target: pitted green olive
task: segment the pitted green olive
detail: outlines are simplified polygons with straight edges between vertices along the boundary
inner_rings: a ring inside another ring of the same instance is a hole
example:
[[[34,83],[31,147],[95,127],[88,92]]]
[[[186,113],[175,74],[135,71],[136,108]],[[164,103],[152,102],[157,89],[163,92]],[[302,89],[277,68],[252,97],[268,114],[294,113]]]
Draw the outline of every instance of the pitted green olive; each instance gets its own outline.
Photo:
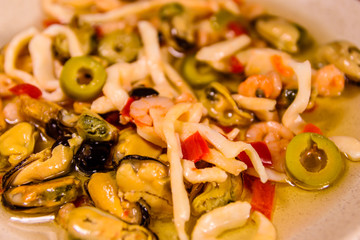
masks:
[[[307,33],[303,28],[296,24],[285,19],[278,17],[265,15],[260,17],[255,20],[255,28],[258,34],[268,42],[275,47],[281,50],[291,53],[298,53],[303,46],[309,44],[310,39]]]
[[[91,100],[98,96],[101,92],[106,80],[107,75],[105,69],[99,62],[92,58],[88,56],[71,57],[65,64],[62,70],[60,77],[60,85],[65,94],[71,98],[82,101],[86,101]]]
[[[253,121],[254,117],[248,112],[239,109],[235,102],[232,98],[228,90],[224,86],[217,82],[213,82],[201,91],[199,99],[203,103],[204,107],[208,110],[208,115],[212,118],[216,119],[222,126],[234,126],[238,125],[243,126],[249,125]]]
[[[27,157],[33,152],[38,133],[35,129],[33,125],[25,122],[21,122],[16,125],[8,130],[0,136],[0,154],[1,160],[0,158],[1,163],[0,164],[2,170],[7,167],[14,166]]]
[[[120,62],[129,62],[133,61],[137,58],[138,52],[141,46],[141,44],[139,36],[133,32],[129,33],[119,30],[110,33],[104,36],[101,40],[99,44],[98,50],[100,55],[101,56],[106,59],[111,63]]]
[[[183,61],[182,66],[182,73],[185,79],[191,86],[196,87],[201,87],[205,86],[210,83],[216,81],[218,78],[217,72],[213,69],[207,64],[196,60],[194,55],[187,55]]]
[[[293,182],[299,187],[310,190],[317,190],[325,188],[331,185],[340,177],[343,172],[345,164],[340,152],[334,143],[327,138],[319,134],[307,132],[295,136],[287,146],[285,164],[287,173]]]
[[[347,41],[337,41],[333,42],[320,46],[317,50],[315,56],[315,64],[319,67],[323,67],[321,66],[329,64],[333,64],[340,70],[345,73],[348,78],[356,82],[360,82],[360,51],[358,47],[351,43]]]

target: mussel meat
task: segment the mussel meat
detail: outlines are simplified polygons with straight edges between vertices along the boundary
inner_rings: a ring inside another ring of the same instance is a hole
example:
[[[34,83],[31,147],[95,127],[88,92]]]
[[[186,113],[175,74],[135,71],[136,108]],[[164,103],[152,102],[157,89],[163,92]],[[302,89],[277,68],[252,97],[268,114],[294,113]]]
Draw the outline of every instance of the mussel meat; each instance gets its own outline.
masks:
[[[30,214],[45,214],[54,212],[62,205],[68,202],[71,202],[75,200],[79,194],[81,187],[80,180],[79,180],[73,176],[66,176],[68,177],[59,178],[34,184],[28,184],[9,188],[4,191],[2,198],[3,205],[12,210]]]
[[[149,230],[141,226],[137,225],[131,225],[119,219],[114,216],[94,207],[80,207],[72,209],[64,218],[63,226],[68,232],[71,237],[75,239],[92,239],[97,240],[126,239],[149,240],[157,240],[156,236]]]
[[[128,223],[141,225],[148,222],[146,218],[149,216],[145,213],[144,215],[140,204],[127,201],[118,195],[119,190],[116,181],[114,172],[108,172],[106,173],[94,173],[91,177],[88,183],[86,188],[90,196],[96,207],[108,212],[118,217],[122,220]]]
[[[170,183],[169,168],[158,160],[137,155],[130,155],[124,157],[121,161],[116,174],[116,181],[120,192],[122,192],[125,199],[131,202],[139,202],[142,198],[149,207],[149,212],[151,216],[155,216],[158,218],[166,218],[172,216],[172,197],[170,189]]]
[[[223,86],[217,82],[213,82],[203,89],[200,95],[200,100],[208,111],[208,115],[212,118],[216,119],[222,126],[246,126],[252,123],[254,119],[253,115],[239,108],[231,96],[229,91]]]

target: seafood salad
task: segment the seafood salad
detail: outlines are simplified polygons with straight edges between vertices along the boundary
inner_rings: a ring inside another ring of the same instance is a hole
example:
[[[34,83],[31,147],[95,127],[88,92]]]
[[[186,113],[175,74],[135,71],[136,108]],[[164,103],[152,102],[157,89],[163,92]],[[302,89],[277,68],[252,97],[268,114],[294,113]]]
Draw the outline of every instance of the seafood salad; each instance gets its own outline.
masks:
[[[272,218],[275,208],[277,186],[287,185],[309,192],[320,192],[335,185],[345,175],[347,161],[360,161],[360,141],[351,136],[329,136],[326,131],[303,117],[305,113],[317,114],[319,99],[340,98],[347,88],[355,88],[360,81],[360,50],[354,43],[340,39],[319,45],[306,29],[299,24],[272,14],[258,4],[237,0],[41,0],[44,17],[42,27],[29,27],[16,34],[0,51],[0,154],[1,202],[3,209],[13,215],[26,217],[53,216],[52,221],[65,232],[69,239],[194,239],[278,239],[277,227]]]

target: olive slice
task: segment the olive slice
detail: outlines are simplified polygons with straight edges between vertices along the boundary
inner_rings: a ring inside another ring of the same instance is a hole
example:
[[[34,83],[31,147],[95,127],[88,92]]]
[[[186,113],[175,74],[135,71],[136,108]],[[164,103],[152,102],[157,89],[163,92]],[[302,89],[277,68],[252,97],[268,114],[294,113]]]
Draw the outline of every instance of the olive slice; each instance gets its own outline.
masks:
[[[99,44],[98,50],[100,55],[112,63],[119,62],[130,62],[136,59],[139,50],[141,45],[140,39],[138,35],[134,33],[127,33],[121,30],[117,30],[106,35],[101,40]]]
[[[308,132],[309,133],[302,133],[294,137],[287,147],[285,164],[287,173],[296,186],[308,190],[318,190],[326,188],[334,183],[341,175],[344,169],[344,162],[341,153],[332,141],[322,135]]]
[[[99,62],[88,56],[80,56],[78,57],[74,57],[68,60],[65,64],[61,73],[60,78],[60,85],[65,94],[71,98],[76,100],[85,101],[91,100],[98,96],[101,92],[106,80],[106,72],[103,66]]]
[[[182,73],[185,79],[191,86],[196,87],[200,87],[205,86],[210,83],[215,81],[218,79],[218,75],[216,71],[209,66],[208,64],[201,62],[197,61],[194,55],[189,55],[183,60],[182,69]]]

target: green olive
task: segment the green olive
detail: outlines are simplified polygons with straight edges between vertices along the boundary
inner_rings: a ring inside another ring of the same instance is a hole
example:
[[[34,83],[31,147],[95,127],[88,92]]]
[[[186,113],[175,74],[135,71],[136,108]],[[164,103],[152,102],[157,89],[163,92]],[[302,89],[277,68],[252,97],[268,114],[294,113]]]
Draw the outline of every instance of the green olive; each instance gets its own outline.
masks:
[[[104,36],[100,41],[98,49],[100,56],[106,59],[112,63],[119,62],[130,62],[134,61],[137,57],[141,44],[139,36],[135,33],[128,33],[124,31],[120,30],[115,31],[110,33]]]
[[[205,86],[210,83],[216,81],[218,78],[218,73],[207,64],[196,60],[194,55],[189,55],[183,60],[182,69],[182,73],[185,79],[191,86],[196,87],[200,87]]]
[[[71,98],[76,100],[85,101],[91,100],[98,96],[101,92],[102,88],[105,83],[107,74],[103,66],[99,62],[88,56],[72,57],[66,62],[61,73],[60,80],[60,85],[65,94]]]
[[[221,10],[217,12],[210,18],[210,22],[211,26],[213,29],[218,31],[223,29],[227,27],[230,22],[238,21],[239,20],[239,16],[237,16],[227,10],[223,9],[221,9]]]
[[[345,166],[340,152],[334,143],[330,140],[322,135],[308,132],[306,133],[301,133],[293,138],[287,147],[285,164],[287,173],[296,186],[308,190],[318,190],[326,188],[334,183],[341,175]]]
[[[360,82],[360,51],[358,47],[351,43],[346,41],[336,41],[320,46],[316,52],[315,57],[315,61],[319,68],[327,64],[333,64],[343,72],[344,72],[349,79],[356,82]]]

